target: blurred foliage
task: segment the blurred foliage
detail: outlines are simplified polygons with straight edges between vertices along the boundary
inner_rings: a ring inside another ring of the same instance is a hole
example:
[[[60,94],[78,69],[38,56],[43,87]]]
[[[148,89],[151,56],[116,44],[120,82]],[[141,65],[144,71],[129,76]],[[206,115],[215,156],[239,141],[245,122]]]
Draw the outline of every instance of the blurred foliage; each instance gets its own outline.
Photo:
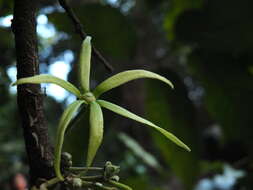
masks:
[[[190,154],[184,151],[180,150],[172,144],[167,142],[166,139],[162,138],[156,133],[154,136],[155,142],[160,149],[165,161],[171,169],[175,171],[175,173],[188,187],[189,190],[195,182],[197,176],[199,171],[199,166],[197,155],[199,155],[199,143],[198,141],[199,137],[196,123],[195,118],[194,108],[191,102],[187,96],[187,92],[185,86],[175,74],[165,69],[160,69],[163,71],[158,73],[171,79],[173,83],[176,87],[174,91],[166,89],[164,85],[159,84],[155,81],[150,81],[147,85],[147,91],[146,110],[147,114],[150,118],[161,126],[169,131],[173,131],[178,137],[191,147],[192,153]],[[155,92],[159,91],[159,93],[152,93]],[[184,172],[186,171],[192,171],[190,172]]]
[[[177,18],[186,11],[188,10],[200,8],[202,6],[203,2],[203,0],[172,0],[168,2],[168,10],[166,13],[166,15],[164,21],[164,27],[167,32],[167,35],[168,39],[172,40],[174,37],[174,29],[175,25],[177,22]]]
[[[175,90],[170,90],[163,84],[150,80],[144,83],[135,83],[116,89],[105,95],[108,99],[123,105],[132,111],[141,115],[145,114],[146,118],[174,133],[192,148],[192,153],[187,153],[180,149],[152,130],[138,128],[136,123],[130,122],[107,111],[102,111],[105,115],[105,131],[104,142],[96,158],[96,165],[101,166],[108,160],[121,166],[121,177],[123,181],[138,190],[165,190],[169,189],[188,190],[193,189],[202,179],[211,178],[222,171],[226,162],[233,167],[246,173],[245,177],[237,181],[235,186],[229,189],[241,189],[250,190],[253,186],[252,182],[253,156],[252,148],[253,141],[252,114],[253,100],[253,65],[252,61],[253,55],[253,34],[252,13],[253,1],[219,0],[206,1],[200,0],[118,0],[115,4],[104,1],[70,1],[71,5],[82,23],[86,32],[93,37],[93,42],[97,48],[112,64],[117,72],[122,70],[138,68],[148,69],[158,73],[170,79],[175,85]],[[12,76],[8,72],[15,64],[14,39],[9,26],[4,26],[1,21],[8,15],[12,14],[13,1],[7,0],[0,0],[0,78],[0,125],[1,129],[0,140],[0,188],[9,189],[6,185],[10,177],[17,172],[27,173],[27,160],[22,139],[22,132],[16,102],[16,94],[9,87]],[[41,3],[39,13],[45,15],[57,34],[47,37],[39,36],[40,59],[44,63],[43,70],[47,72],[48,66],[59,60],[65,50],[72,51],[74,58],[69,75],[70,81],[76,81],[76,67],[81,41],[68,17],[56,2],[48,0]],[[68,142],[64,144],[65,150],[72,153],[75,164],[83,165],[86,151],[88,128],[84,116],[69,132],[67,136]],[[68,97],[61,102],[48,95],[44,99],[45,113],[48,120],[49,131],[53,142],[58,121],[63,109],[68,101]],[[92,64],[92,87],[110,75],[100,63]],[[155,170],[147,160],[149,156],[157,160],[161,168]],[[128,137],[120,140],[119,131],[123,131]],[[145,160],[140,156],[145,155]]]
[[[7,0],[0,0],[0,16],[5,16],[12,13],[13,1],[14,0],[5,1]]]
[[[74,10],[83,25],[85,30],[87,34],[93,36],[93,43],[103,52],[107,55],[115,58],[122,59],[129,59],[134,54],[135,40],[135,34],[134,30],[129,21],[118,9],[108,6],[97,4],[90,4],[80,7],[74,7]],[[75,34],[74,30],[73,25],[65,14],[61,12],[56,12],[49,15],[49,19],[54,24],[57,29],[71,35],[72,39],[75,41],[73,45],[76,45],[78,50],[81,42],[79,36]],[[113,27],[110,26],[112,23]]]

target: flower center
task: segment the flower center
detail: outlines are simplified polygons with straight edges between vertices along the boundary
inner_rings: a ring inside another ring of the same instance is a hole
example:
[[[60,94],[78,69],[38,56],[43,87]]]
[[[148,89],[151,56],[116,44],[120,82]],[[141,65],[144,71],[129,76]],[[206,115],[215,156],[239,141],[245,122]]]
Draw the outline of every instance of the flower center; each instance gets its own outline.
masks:
[[[96,100],[95,96],[90,92],[86,92],[86,93],[82,95],[82,98],[88,103],[89,103]]]

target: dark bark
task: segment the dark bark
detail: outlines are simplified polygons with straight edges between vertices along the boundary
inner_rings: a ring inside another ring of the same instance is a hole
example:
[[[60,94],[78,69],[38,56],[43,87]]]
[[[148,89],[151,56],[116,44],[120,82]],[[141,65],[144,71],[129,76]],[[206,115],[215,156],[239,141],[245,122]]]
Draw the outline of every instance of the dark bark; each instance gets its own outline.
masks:
[[[26,148],[30,168],[31,184],[35,184],[38,178],[42,178],[46,179],[50,178],[54,175],[53,168],[53,159],[52,148],[49,141],[48,132],[43,111],[43,99],[40,89],[40,85],[34,85],[29,84],[25,85],[18,85],[17,100],[22,123]],[[27,77],[39,74],[39,68],[37,44],[36,27],[36,13],[38,6],[38,1],[34,0],[15,0],[14,11],[14,17],[12,27],[15,37],[17,64],[17,78]]]

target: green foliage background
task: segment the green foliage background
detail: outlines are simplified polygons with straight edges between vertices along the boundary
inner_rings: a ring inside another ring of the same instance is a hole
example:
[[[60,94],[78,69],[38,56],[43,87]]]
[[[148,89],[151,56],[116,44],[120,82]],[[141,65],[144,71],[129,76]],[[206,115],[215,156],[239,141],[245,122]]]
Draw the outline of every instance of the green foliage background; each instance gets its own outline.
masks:
[[[169,90],[165,85],[155,81],[137,81],[122,87],[104,95],[113,102],[117,103],[167,129],[179,137],[192,148],[192,153],[187,153],[180,149],[155,132],[138,126],[139,124],[117,116],[105,111],[105,135],[104,142],[96,158],[96,164],[102,166],[107,159],[121,166],[122,179],[137,190],[193,189],[200,179],[206,177],[210,179],[222,171],[223,166],[226,162],[232,167],[245,171],[245,176],[237,182],[235,189],[252,189],[252,169],[253,119],[252,114],[253,98],[253,37],[252,10],[253,4],[252,0],[243,0],[239,2],[234,0],[215,0],[209,1],[197,0],[118,0],[114,5],[104,1],[70,1],[71,5],[83,24],[86,32],[93,37],[93,42],[103,55],[108,59],[115,69],[114,73],[124,70],[141,68],[156,72],[170,79],[175,84],[175,90]],[[14,39],[10,27],[0,26],[0,124],[1,128],[0,141],[0,185],[2,189],[8,189],[9,179],[17,172],[27,173],[26,159],[16,102],[16,93],[10,93],[9,87],[11,80],[7,73],[8,68],[15,65]],[[59,6],[55,1],[43,1],[39,14],[45,14],[56,30],[58,35],[64,33],[65,37],[56,36],[46,39],[39,37],[39,47],[41,55],[48,47],[52,48],[46,56],[41,56],[41,62],[46,63],[46,67],[54,62],[61,53],[67,49],[73,51],[75,58],[71,65],[69,80],[76,82],[76,69],[81,41],[68,18],[60,8],[48,9]],[[83,118],[67,137],[69,143],[65,143],[65,149],[72,153],[77,164],[84,164],[84,160],[88,130]],[[56,126],[66,102],[57,102],[52,96],[46,96],[45,101],[45,111],[53,142]],[[144,150],[156,158],[159,162],[161,167],[152,167],[132,151],[136,147],[126,147],[125,142],[118,137],[119,132],[123,132],[138,142]],[[93,82],[97,83],[111,75],[101,64],[93,62],[92,71]],[[12,14],[13,4],[11,0],[0,0],[0,18]]]

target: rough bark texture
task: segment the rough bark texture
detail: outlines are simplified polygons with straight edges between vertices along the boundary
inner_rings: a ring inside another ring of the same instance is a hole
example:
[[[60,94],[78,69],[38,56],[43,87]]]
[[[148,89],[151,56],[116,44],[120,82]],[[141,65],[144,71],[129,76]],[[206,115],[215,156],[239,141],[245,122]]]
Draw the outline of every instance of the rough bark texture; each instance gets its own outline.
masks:
[[[22,124],[26,148],[30,169],[31,183],[35,184],[38,178],[43,178],[47,179],[53,177],[53,159],[52,148],[49,143],[48,132],[43,111],[43,104],[42,95],[40,89],[40,85],[34,85],[28,84],[26,85],[19,85],[18,88],[17,98],[20,115],[22,120]],[[36,29],[36,12],[38,4],[38,1],[34,0],[15,0],[14,11],[14,16],[12,28],[15,36],[17,63],[17,78],[27,77],[39,74],[39,68],[37,44]]]

